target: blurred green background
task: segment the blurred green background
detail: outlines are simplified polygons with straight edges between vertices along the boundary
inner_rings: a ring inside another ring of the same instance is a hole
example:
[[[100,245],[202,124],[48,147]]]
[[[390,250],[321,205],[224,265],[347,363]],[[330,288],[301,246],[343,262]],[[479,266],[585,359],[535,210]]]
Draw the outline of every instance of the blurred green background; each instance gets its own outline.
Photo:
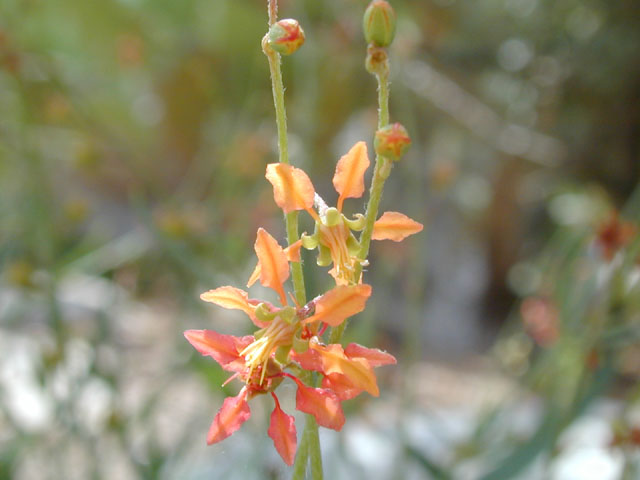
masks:
[[[423,479],[637,479],[640,435],[640,273],[638,269],[640,197],[640,4],[632,0],[394,0],[399,29],[391,50],[391,116],[411,132],[413,146],[387,182],[382,209],[400,211],[425,224],[425,232],[398,245],[374,241],[367,280],[375,289],[367,311],[351,323],[347,339],[390,350],[400,365],[380,371],[381,399],[361,398],[347,402],[348,420],[343,433],[322,432],[326,478]],[[255,263],[252,246],[260,225],[284,241],[282,218],[264,176],[265,165],[276,160],[275,125],[267,63],[259,45],[268,25],[264,0],[0,0],[0,479],[278,479],[290,476],[265,434],[269,403],[254,400],[252,420],[223,444],[205,447],[206,429],[226,394],[235,392],[216,363],[199,357],[181,335],[187,328],[209,328],[235,335],[252,331],[244,316],[201,303],[199,293],[224,284],[243,286]],[[298,18],[306,32],[307,44],[283,62],[292,162],[306,170],[324,199],[333,204],[331,179],[337,159],[357,140],[371,140],[376,124],[375,81],[364,69],[365,44],[360,27],[366,0],[280,0],[280,16]],[[309,295],[321,294],[329,278],[308,254],[305,263]],[[349,200],[346,211],[361,211],[364,200]],[[292,390],[282,406],[293,412]]]

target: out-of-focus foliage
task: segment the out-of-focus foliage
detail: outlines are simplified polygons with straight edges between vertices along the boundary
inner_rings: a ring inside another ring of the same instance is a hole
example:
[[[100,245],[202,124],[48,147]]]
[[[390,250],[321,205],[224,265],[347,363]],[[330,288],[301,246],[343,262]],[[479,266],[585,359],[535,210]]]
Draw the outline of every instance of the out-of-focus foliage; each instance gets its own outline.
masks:
[[[233,478],[279,478],[287,474],[253,431],[218,450],[204,448],[205,429],[222,398],[223,373],[213,364],[192,354],[180,332],[213,323],[232,334],[246,331],[240,318],[199,304],[198,293],[222,284],[243,284],[254,265],[251,246],[259,225],[282,237],[283,225],[264,175],[265,165],[275,159],[275,127],[267,64],[259,45],[268,25],[264,0],[55,0],[1,0],[0,5],[0,478],[229,478],[235,461],[247,466]],[[370,276],[376,304],[351,325],[349,336],[390,349],[402,359],[397,376],[389,372],[384,415],[399,419],[394,423],[360,422],[395,442],[385,451],[391,467],[376,467],[368,478],[392,478],[384,472],[405,469],[408,478],[509,477],[548,460],[552,470],[571,420],[608,398],[617,403],[610,429],[615,456],[621,452],[628,479],[637,460],[639,348],[638,243],[640,155],[640,3],[632,1],[576,0],[397,0],[398,30],[392,49],[391,117],[407,126],[413,141],[409,155],[394,167],[383,201],[427,225],[426,234],[402,246],[381,242],[374,246]],[[280,16],[298,18],[308,36],[304,47],[284,62],[292,161],[307,170],[321,194],[332,199],[330,179],[337,159],[357,140],[371,141],[375,127],[375,83],[364,69],[365,43],[360,29],[366,0],[281,0]],[[427,359],[460,360],[486,351],[522,388],[458,442],[412,434],[405,424],[423,414],[420,384],[439,381],[412,367]],[[373,465],[384,456],[340,455],[376,446],[328,449],[337,459],[331,479],[361,471],[360,458]],[[535,427],[522,434],[511,428],[512,405],[533,395],[540,400]],[[321,291],[311,255],[306,260],[311,296]],[[496,327],[507,319],[507,327],[495,338]],[[367,403],[352,402],[354,416]]]

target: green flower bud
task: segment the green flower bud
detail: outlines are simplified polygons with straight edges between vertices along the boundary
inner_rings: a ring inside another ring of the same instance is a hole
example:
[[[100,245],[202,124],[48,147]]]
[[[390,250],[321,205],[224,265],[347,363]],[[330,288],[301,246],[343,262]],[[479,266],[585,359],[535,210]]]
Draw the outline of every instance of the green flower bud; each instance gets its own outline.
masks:
[[[378,130],[375,135],[374,146],[376,154],[394,161],[398,161],[405,152],[411,142],[407,130],[399,123],[395,123],[386,126]]]
[[[269,46],[275,51],[284,55],[289,55],[293,53],[301,47],[305,40],[305,35],[297,20],[291,19],[283,19],[273,24],[270,28],[268,34],[268,38]]]
[[[366,41],[371,44],[381,47],[388,47],[394,39],[396,26],[396,17],[395,12],[389,3],[383,0],[373,0],[366,9],[363,19],[363,28]]]

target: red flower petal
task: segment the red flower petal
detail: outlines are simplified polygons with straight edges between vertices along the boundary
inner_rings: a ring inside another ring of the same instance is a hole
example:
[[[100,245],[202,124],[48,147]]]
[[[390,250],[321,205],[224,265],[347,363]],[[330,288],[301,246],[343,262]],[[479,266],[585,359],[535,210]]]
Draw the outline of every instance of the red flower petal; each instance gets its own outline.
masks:
[[[350,358],[360,358],[366,360],[371,367],[376,367],[385,365],[396,364],[397,362],[394,356],[378,349],[368,348],[356,343],[351,343],[344,349],[344,353]]]
[[[224,401],[222,406],[215,417],[210,427],[207,438],[207,444],[211,445],[220,441],[226,438],[239,429],[242,424],[249,419],[251,414],[247,399],[247,391],[245,386],[236,397],[227,397]]]
[[[242,371],[244,368],[244,359],[238,355],[244,348],[254,341],[254,336],[237,337],[230,335],[225,335],[209,330],[189,330],[184,332],[184,336],[198,352],[205,356],[210,356],[220,364],[225,370],[234,371]]]
[[[276,449],[286,464],[291,466],[294,462],[297,446],[297,440],[295,424],[295,418],[283,412],[276,397],[273,393],[272,395],[275,401],[275,407],[271,415],[270,425],[268,430],[268,434],[272,439]]]
[[[314,345],[310,346],[319,353],[322,360],[323,374],[328,375],[335,373],[343,375],[347,377],[354,387],[364,390],[374,396],[379,396],[379,391],[373,370],[369,365],[365,359],[356,358],[352,359],[346,356],[342,348],[339,344],[332,344],[326,346]]]
[[[296,395],[296,407],[299,411],[313,415],[319,425],[338,431],[342,429],[345,419],[338,396],[330,390],[310,387],[305,385],[296,379],[298,387]]]
[[[334,373],[323,377],[322,387],[333,391],[341,401],[348,400],[354,398],[364,390],[353,385],[349,378],[341,374]]]

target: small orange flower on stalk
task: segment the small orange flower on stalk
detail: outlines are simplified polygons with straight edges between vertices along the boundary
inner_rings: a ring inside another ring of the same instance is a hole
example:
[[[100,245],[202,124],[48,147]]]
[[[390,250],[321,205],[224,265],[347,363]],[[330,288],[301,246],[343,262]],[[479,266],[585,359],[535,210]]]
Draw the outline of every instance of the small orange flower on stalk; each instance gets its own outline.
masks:
[[[336,207],[328,207],[316,192],[311,181],[304,171],[286,164],[271,164],[267,166],[266,177],[273,186],[275,203],[286,213],[298,210],[306,210],[316,222],[314,235],[302,235],[302,245],[307,249],[318,249],[317,263],[321,266],[334,265],[329,272],[338,285],[358,284],[361,279],[355,277],[358,265],[367,266],[367,261],[358,257],[362,247],[352,232],[364,230],[365,224],[365,216],[359,213],[349,220],[342,212],[344,200],[348,198],[359,198],[365,193],[364,175],[370,164],[366,143],[361,141],[357,143],[338,161],[332,183],[339,194]],[[386,212],[374,225],[372,239],[400,241],[424,228],[421,224],[398,212]]]
[[[185,336],[198,352],[217,361],[223,369],[233,373],[229,380],[238,379],[245,383],[237,396],[226,398],[211,425],[206,440],[211,445],[228,437],[250,418],[249,400],[257,395],[271,393],[275,403],[268,431],[277,451],[288,465],[294,464],[297,438],[294,417],[286,414],[281,408],[274,391],[285,378],[291,378],[297,384],[296,409],[314,416],[319,425],[340,431],[345,420],[340,402],[365,391],[377,396],[378,389],[373,367],[395,363],[395,358],[384,352],[353,344],[343,350],[340,345],[323,345],[319,338],[327,325],[336,326],[364,309],[372,288],[365,284],[337,286],[302,307],[287,305],[284,283],[289,277],[289,262],[299,261],[299,244],[283,249],[274,238],[263,229],[259,229],[254,247],[258,258],[258,264],[250,279],[250,284],[258,280],[278,294],[282,306],[278,307],[268,302],[250,299],[246,292],[231,286],[225,286],[203,293],[201,299],[226,308],[243,310],[259,329],[253,336],[238,337],[209,330],[187,330]],[[294,375],[285,371],[288,367],[319,372],[323,375],[322,388],[315,388],[307,385]]]

